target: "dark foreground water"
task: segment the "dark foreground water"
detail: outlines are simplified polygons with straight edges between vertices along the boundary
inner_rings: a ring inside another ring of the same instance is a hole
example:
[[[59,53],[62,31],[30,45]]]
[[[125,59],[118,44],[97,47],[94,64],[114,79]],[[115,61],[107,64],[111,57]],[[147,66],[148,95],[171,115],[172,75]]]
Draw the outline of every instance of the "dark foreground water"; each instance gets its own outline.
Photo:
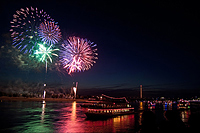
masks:
[[[0,128],[0,132],[6,132],[35,133],[33,132],[40,133],[38,132],[46,133],[57,132],[61,133],[74,132],[136,132],[136,131],[141,123],[142,112],[134,114],[115,117],[116,118],[111,118],[104,120],[88,120],[84,113],[84,108],[81,108],[80,105],[82,103],[72,102],[46,102],[46,104],[42,104],[41,102],[12,102],[2,101],[0,104],[0,122],[1,120]],[[190,110],[182,110],[181,115],[182,121],[187,122],[190,114]],[[164,119],[163,114],[164,110],[154,111],[157,117],[157,124]]]

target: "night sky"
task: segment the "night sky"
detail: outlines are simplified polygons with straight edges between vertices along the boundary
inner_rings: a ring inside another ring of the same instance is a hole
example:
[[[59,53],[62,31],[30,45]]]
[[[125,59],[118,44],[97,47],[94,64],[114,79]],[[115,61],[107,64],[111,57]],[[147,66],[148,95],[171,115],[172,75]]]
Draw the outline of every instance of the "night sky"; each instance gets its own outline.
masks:
[[[78,36],[82,38],[86,38],[96,43],[98,50],[98,58],[97,62],[90,70],[78,73],[74,73],[73,76],[60,74],[55,71],[48,71],[47,78],[47,85],[54,86],[64,86],[71,87],[74,80],[79,82],[78,90],[80,94],[108,94],[114,96],[139,96],[139,85],[143,85],[144,96],[148,97],[155,96],[170,96],[168,97],[181,96],[187,94],[192,96],[199,95],[200,67],[200,58],[199,47],[200,41],[199,37],[200,25],[200,19],[199,17],[200,11],[197,3],[178,1],[156,1],[152,2],[148,1],[95,1],[90,1],[86,0],[82,1],[62,1],[56,0],[42,1],[17,1],[3,0],[0,4],[0,15],[1,21],[0,34],[1,46],[5,46],[4,38],[4,34],[9,33],[10,26],[10,22],[15,11],[23,8],[32,6],[45,11],[59,23],[63,38],[70,36]],[[11,63],[7,63],[8,59],[2,54],[0,54],[0,73],[1,84],[11,81],[18,80],[25,82],[44,82],[45,67],[43,72],[21,70]]]

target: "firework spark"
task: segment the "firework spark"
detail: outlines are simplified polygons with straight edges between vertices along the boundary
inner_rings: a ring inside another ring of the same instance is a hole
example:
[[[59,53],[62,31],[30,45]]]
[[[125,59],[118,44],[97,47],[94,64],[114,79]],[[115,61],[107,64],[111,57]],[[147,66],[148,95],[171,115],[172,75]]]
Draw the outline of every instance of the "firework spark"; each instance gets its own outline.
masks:
[[[42,22],[39,27],[38,34],[40,38],[41,38],[43,42],[46,42],[48,44],[53,44],[58,43],[58,42],[61,38],[61,33],[58,25],[53,22],[49,21],[45,22],[47,21],[43,22]]]
[[[38,60],[44,62],[45,60],[46,66],[46,73],[47,71],[47,59],[49,59],[52,64],[52,55],[57,56],[59,55],[56,54],[52,52],[60,50],[58,49],[52,49],[52,45],[48,46],[50,47],[45,47],[45,45],[43,44],[38,44],[39,47],[38,50],[36,50],[34,54],[36,55],[36,58],[40,59]]]
[[[62,44],[62,49],[60,55],[60,61],[65,69],[69,72],[67,73],[70,74],[74,72],[79,72],[87,70],[91,68],[96,61],[94,60],[98,59],[97,56],[97,49],[94,47],[98,46],[92,42],[91,42],[86,39],[81,38],[77,37],[73,36],[75,37],[69,37],[69,39]]]
[[[35,46],[36,46],[39,39],[38,34],[38,26],[39,26],[41,22],[50,21],[54,21],[47,13],[42,10],[39,11],[37,8],[30,7],[32,8],[24,8],[26,9],[21,8],[21,9],[16,11],[16,14],[13,15],[13,20],[9,23],[11,23],[11,27],[10,31],[12,32],[11,35],[12,39],[13,37],[13,41],[12,45],[25,53],[33,54],[32,53],[32,51]]]

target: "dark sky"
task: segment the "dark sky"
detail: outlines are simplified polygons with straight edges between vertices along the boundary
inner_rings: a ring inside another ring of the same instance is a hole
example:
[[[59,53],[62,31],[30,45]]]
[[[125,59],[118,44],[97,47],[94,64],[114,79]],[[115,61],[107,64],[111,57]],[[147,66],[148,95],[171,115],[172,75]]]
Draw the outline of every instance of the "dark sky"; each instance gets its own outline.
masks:
[[[156,1],[152,2],[148,1],[109,1],[74,1],[76,0],[68,1],[51,0],[47,1],[16,1],[5,0],[0,4],[1,32],[1,36],[0,40],[3,40],[3,35],[9,31],[10,26],[9,22],[12,20],[12,16],[18,9],[32,6],[45,11],[58,22],[62,33],[63,37],[70,36],[78,36],[89,39],[97,44],[98,48],[98,58],[97,62],[90,70],[80,73],[76,73],[72,76],[67,75],[63,76],[55,72],[49,71],[47,75],[47,81],[51,84],[65,84],[70,87],[73,81],[79,81],[79,88],[81,93],[97,93],[110,92],[123,95],[136,93],[134,90],[138,90],[141,83],[143,85],[144,95],[148,96],[159,93],[160,94],[174,92],[173,95],[177,95],[183,92],[195,92],[198,96],[200,87],[199,83],[200,79],[200,58],[199,47],[200,41],[199,37],[200,25],[200,19],[199,17],[200,11],[197,3],[178,1]],[[33,81],[38,82],[42,81],[44,76],[43,72],[27,71],[19,70],[13,65],[7,65],[1,55],[0,61],[1,65],[0,73],[2,81],[20,79],[27,82]]]

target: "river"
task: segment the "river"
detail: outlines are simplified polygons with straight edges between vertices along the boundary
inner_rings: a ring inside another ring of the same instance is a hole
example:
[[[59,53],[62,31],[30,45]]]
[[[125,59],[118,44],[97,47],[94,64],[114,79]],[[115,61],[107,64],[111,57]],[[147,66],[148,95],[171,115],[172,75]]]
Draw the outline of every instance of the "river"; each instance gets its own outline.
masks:
[[[35,133],[39,133],[39,132],[43,133],[60,132],[58,133],[75,132],[136,132],[136,131],[141,123],[142,112],[136,113],[137,114],[125,115],[116,117],[103,120],[88,120],[84,113],[85,109],[80,106],[81,103],[75,102],[77,101],[71,102],[46,102],[46,104],[42,104],[42,102],[36,102],[28,101],[30,102],[15,101],[11,102],[7,101],[2,101],[0,104],[0,113],[1,113],[0,117],[1,123],[0,128],[0,132],[6,132]],[[190,114],[190,110],[182,110],[181,113],[181,118],[183,122],[187,123]],[[157,117],[157,124],[164,119],[163,114],[163,110],[159,111],[153,110]]]

